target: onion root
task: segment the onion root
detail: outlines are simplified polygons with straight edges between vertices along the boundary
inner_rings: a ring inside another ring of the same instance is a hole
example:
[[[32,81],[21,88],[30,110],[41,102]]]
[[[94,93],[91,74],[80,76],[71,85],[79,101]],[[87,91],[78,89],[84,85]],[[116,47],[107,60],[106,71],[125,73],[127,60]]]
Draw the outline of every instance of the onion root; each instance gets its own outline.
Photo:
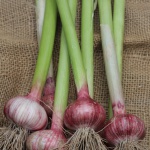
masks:
[[[23,150],[25,148],[25,144],[28,134],[28,130],[22,127],[20,127],[13,123],[9,123],[11,124],[7,127],[1,127],[0,130],[0,149],[3,150]]]
[[[122,142],[117,145],[114,150],[149,150],[141,144],[140,145],[140,141],[132,141],[129,140]]]
[[[107,150],[105,145],[103,143],[104,141],[97,132],[94,131],[94,129],[88,127],[86,128],[81,128],[77,130],[76,131],[71,138],[67,141],[66,146],[68,150],[77,150],[75,149],[82,150]]]

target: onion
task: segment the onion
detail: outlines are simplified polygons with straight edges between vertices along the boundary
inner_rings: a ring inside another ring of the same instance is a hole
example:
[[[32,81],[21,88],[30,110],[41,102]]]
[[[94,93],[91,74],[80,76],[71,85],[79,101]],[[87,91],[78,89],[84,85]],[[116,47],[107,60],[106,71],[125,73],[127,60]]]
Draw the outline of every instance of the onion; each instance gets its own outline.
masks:
[[[102,128],[103,127],[106,116],[105,115],[105,111],[103,107],[92,99],[91,98],[89,94],[88,85],[86,77],[86,74],[78,41],[73,21],[70,14],[66,0],[56,0],[61,20],[66,38],[66,39],[68,46],[68,51],[70,58],[71,62],[77,90],[78,96],[76,101],[68,106],[65,112],[64,120],[64,124],[69,128],[75,131],[76,129],[76,131],[72,137],[68,140],[67,144],[70,150],[71,149],[86,149],[88,146],[88,149],[92,149],[93,145],[99,149],[106,149],[104,146],[99,144],[101,140],[97,133],[93,130],[98,130]],[[90,4],[85,6],[89,6],[93,9],[93,0],[91,1],[83,1],[86,3],[90,2],[88,3]]]
[[[108,142],[113,145],[117,146],[122,145],[119,143],[128,143],[128,145],[130,145],[129,143],[131,142],[133,144],[132,142],[140,140],[144,138],[145,136],[145,128],[144,123],[141,119],[134,115],[130,114],[121,114],[123,115],[118,115],[113,117],[108,123],[109,124],[104,131],[105,132],[105,136]],[[137,147],[133,146],[135,150],[135,148]],[[119,147],[118,148],[119,150]]]
[[[116,147],[115,149],[121,150],[120,149],[124,150],[128,149],[133,150],[137,149],[139,150],[143,149],[137,142],[138,140],[142,140],[145,136],[145,127],[144,123],[141,119],[134,115],[126,113],[124,99],[123,95],[121,82],[120,78],[122,70],[122,57],[121,57],[123,46],[124,21],[124,10],[125,2],[124,0],[116,1],[115,0],[114,7],[115,5],[114,20],[114,27],[113,26],[112,23],[111,5],[111,1],[109,0],[98,0],[99,8],[101,29],[102,43],[103,51],[104,55],[105,67],[107,78],[110,96],[110,97],[112,104],[113,118],[111,118],[104,129],[104,133],[105,137],[109,143],[115,145]],[[113,40],[113,28],[114,28],[114,37],[115,37]],[[115,49],[115,45],[116,47],[117,48],[115,51]],[[117,55],[116,56],[116,51],[117,49]],[[115,39],[115,44],[114,46],[114,41]],[[119,76],[119,72],[120,70],[120,74]],[[110,116],[112,116],[111,113]],[[116,18],[119,17],[121,18]],[[118,58],[118,63],[117,61]]]
[[[47,130],[45,130],[37,131],[33,133],[27,138],[26,145],[28,150],[50,150],[58,148],[62,148],[66,142],[67,141],[63,133],[62,127],[63,123],[63,120],[61,119],[63,115],[62,112],[63,109],[56,112],[55,113],[56,109],[54,107],[54,110],[52,118],[52,124],[51,129]],[[56,107],[55,103],[54,106],[55,107]]]
[[[5,104],[4,112],[8,119],[12,120],[15,123],[19,126],[21,126],[29,130],[39,130],[46,127],[47,123],[47,116],[44,109],[39,105],[38,101],[35,101],[35,98],[29,95],[27,96],[20,96],[13,98],[7,102],[6,106]]]
[[[28,149],[31,150],[43,150],[58,149],[56,148],[61,149],[65,147],[65,144],[67,140],[64,135],[63,132],[63,122],[64,114],[67,104],[68,95],[69,87],[69,66],[70,68],[69,62],[69,58],[67,49],[67,45],[64,33],[62,30],[61,39],[60,52],[58,69],[56,85],[55,97],[54,102],[53,112],[52,119],[52,124],[50,129],[48,130],[38,131],[31,134],[28,138],[26,144]],[[68,0],[68,3],[70,7],[70,12],[72,13],[72,17],[75,21],[76,8],[76,5],[77,1]],[[55,0],[52,1],[55,2]]]
[[[68,106],[65,112],[64,122],[66,126],[70,129],[74,130],[78,130],[78,128],[86,128],[88,127],[94,129],[95,131],[99,131],[103,127],[105,119],[105,112],[104,108],[92,99],[90,97],[86,91],[88,91],[87,86],[83,88],[85,89],[81,89],[81,90],[78,96],[78,99],[73,103]]]
[[[54,7],[50,5],[46,5],[45,11],[44,22],[43,26],[44,30],[42,31],[42,35],[40,44],[40,48],[34,76],[32,84],[32,88],[30,93],[26,96],[19,96],[8,101],[5,106],[4,111],[6,117],[11,120],[16,124],[23,127],[28,129],[29,130],[37,130],[45,128],[47,124],[47,116],[45,111],[43,107],[39,104],[42,92],[46,79],[46,78],[48,71],[51,58],[54,40],[55,31],[56,23],[56,7]],[[51,32],[51,35],[47,34],[47,33]]]

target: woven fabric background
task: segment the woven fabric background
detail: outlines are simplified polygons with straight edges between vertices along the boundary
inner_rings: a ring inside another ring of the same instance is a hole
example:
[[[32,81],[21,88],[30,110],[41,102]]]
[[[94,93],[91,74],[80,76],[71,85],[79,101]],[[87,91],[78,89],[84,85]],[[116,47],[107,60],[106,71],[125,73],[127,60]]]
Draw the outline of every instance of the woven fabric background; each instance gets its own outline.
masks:
[[[0,0],[0,126],[5,125],[7,122],[3,114],[3,108],[6,101],[11,98],[18,95],[23,95],[28,93],[31,87],[32,78],[34,73],[38,50],[36,31],[35,10],[35,5],[34,0]],[[127,111],[134,114],[138,116],[145,121],[147,132],[146,136],[143,142],[144,145],[150,147],[150,8],[150,0],[126,0],[125,30],[125,35],[123,57],[123,86],[124,94],[126,102]],[[94,24],[94,72],[95,70],[94,79],[94,94],[95,100],[99,102],[108,110],[107,103],[109,96],[105,74],[100,34],[99,22],[98,9],[95,11]],[[59,52],[60,34],[61,29],[61,25],[59,17],[58,18],[57,31],[56,35],[53,58],[54,60],[54,73],[56,77]],[[74,84],[73,80],[73,76],[71,73],[70,82],[69,103],[75,99],[76,93]],[[81,13],[80,9],[81,3],[79,2],[78,12],[76,22],[76,27],[78,35],[80,41],[80,25]]]

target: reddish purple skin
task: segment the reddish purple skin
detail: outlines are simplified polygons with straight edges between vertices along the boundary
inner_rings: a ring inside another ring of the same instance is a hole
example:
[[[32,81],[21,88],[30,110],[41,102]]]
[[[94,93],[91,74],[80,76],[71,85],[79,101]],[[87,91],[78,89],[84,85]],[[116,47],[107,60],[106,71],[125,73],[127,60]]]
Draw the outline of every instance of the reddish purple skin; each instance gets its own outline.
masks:
[[[41,105],[43,106],[48,116],[51,117],[52,115],[52,111],[54,99],[55,88],[54,79],[52,77],[48,77],[50,78],[47,78],[44,89],[43,88],[43,93]]]
[[[98,103],[93,101],[91,98],[87,97],[79,97],[76,101],[68,106],[65,112],[64,121],[64,123],[66,127],[72,130],[77,130],[79,128],[89,127],[94,129],[96,131],[100,130],[104,125],[104,124],[106,117],[106,113],[103,107]]]
[[[118,107],[120,109],[124,109],[126,107],[122,104],[121,104],[120,100],[117,104],[113,103],[112,105],[113,109],[114,107]]]
[[[62,110],[59,109],[59,110],[55,108],[52,116],[51,130],[55,130],[56,132],[56,130],[61,133],[62,131],[63,133],[62,129],[63,131],[63,115],[64,117],[63,113],[64,114]]]
[[[133,141],[142,140],[145,136],[145,127],[144,123],[141,119],[134,115],[130,114],[123,114],[121,115],[115,116],[115,118],[113,118],[109,121],[104,129],[104,137],[107,139],[108,143],[113,144],[111,145],[116,145],[124,141],[131,140],[129,141]]]
[[[125,114],[125,107],[124,103],[122,103],[119,101],[121,100],[117,101],[117,103],[112,103],[112,107],[114,116],[116,116],[121,114]]]
[[[48,77],[45,84],[43,91],[43,95],[45,96],[46,95],[53,95],[54,97],[55,90],[55,86],[53,77]]]

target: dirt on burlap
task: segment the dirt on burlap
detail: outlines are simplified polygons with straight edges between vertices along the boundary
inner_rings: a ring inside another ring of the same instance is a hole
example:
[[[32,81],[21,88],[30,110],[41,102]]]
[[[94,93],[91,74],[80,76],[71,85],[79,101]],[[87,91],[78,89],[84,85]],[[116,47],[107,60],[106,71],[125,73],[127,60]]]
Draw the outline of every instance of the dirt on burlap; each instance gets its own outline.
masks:
[[[36,32],[35,9],[35,4],[34,0],[0,0],[0,126],[4,126],[9,123],[3,114],[3,108],[6,101],[14,96],[27,94],[30,90],[36,62],[38,51],[37,37]],[[123,57],[123,87],[127,110],[128,112],[136,115],[143,119],[145,123],[147,131],[146,137],[142,143],[145,146],[150,147],[150,0],[126,0],[125,29],[125,35]],[[107,83],[105,73],[102,49],[101,44],[98,10],[95,11],[94,24],[94,93],[95,100],[99,102],[108,110],[108,106],[107,102],[109,98]],[[54,73],[56,78],[59,50],[61,27],[60,19],[58,16],[57,30],[55,42],[53,58],[54,62]],[[70,82],[69,103],[75,99],[76,95],[75,87],[72,74],[71,72]],[[79,39],[80,41],[80,35],[81,11],[79,2],[78,12],[76,22],[76,27]]]

